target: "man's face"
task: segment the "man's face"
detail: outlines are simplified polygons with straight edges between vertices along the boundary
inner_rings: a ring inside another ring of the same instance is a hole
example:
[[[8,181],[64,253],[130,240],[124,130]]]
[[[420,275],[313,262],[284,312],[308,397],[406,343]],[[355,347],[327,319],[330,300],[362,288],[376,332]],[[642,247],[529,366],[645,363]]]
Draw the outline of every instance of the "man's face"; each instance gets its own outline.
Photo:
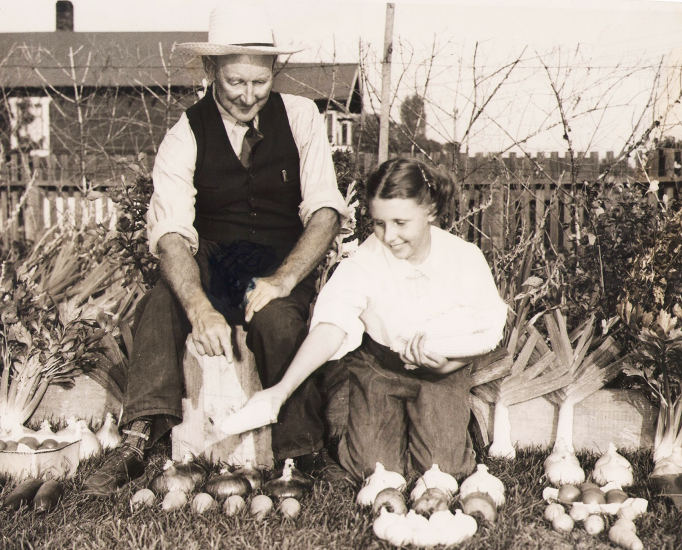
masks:
[[[231,115],[240,122],[246,123],[252,120],[265,104],[273,85],[273,70],[274,56],[229,55],[216,57],[215,79],[216,95],[221,106]]]

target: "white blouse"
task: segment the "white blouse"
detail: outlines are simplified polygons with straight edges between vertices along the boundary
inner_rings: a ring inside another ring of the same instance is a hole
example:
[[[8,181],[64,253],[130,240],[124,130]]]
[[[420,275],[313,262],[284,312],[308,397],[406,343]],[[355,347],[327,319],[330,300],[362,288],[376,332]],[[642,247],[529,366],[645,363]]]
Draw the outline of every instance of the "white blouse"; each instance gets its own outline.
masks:
[[[398,259],[373,234],[364,242],[353,256],[342,261],[318,296],[311,322],[311,329],[319,323],[332,323],[347,333],[344,342],[332,359],[338,359],[359,346],[365,331],[376,342],[399,352],[403,351],[406,342],[418,331],[427,333],[425,345],[429,350],[449,358],[473,356],[492,350],[501,340],[508,308],[500,297],[487,262],[478,247],[432,225],[430,254],[422,264],[415,266],[404,260]]]

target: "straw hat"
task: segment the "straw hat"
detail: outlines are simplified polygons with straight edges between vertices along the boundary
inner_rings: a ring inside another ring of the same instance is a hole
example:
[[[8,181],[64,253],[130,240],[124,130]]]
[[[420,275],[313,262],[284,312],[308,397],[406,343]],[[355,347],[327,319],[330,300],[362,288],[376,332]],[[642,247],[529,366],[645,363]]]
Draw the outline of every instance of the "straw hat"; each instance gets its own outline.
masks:
[[[236,2],[230,1],[217,6],[212,10],[209,21],[208,42],[197,42],[181,43],[176,46],[176,51],[198,55],[227,55],[232,54],[255,55],[269,55],[290,54],[305,50],[305,45],[289,43],[284,45],[276,45],[272,29],[269,23],[267,15],[263,7],[251,2]]]

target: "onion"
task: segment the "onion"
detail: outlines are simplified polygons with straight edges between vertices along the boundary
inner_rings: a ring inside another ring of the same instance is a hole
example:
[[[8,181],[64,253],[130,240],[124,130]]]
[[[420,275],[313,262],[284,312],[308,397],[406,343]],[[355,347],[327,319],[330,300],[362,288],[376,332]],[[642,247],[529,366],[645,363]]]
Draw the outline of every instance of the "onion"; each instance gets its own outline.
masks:
[[[449,508],[447,495],[443,490],[432,488],[427,490],[413,503],[411,512],[413,511],[424,516],[430,516],[433,512],[448,510]]]
[[[252,487],[246,477],[236,473],[229,473],[224,469],[220,475],[214,477],[208,480],[205,487],[206,492],[213,497],[217,499],[221,499],[236,495],[243,497],[252,491]]]
[[[257,491],[262,485],[263,476],[261,471],[254,468],[250,462],[246,462],[244,466],[234,471],[233,473],[238,474],[246,478],[249,482],[253,491]]]
[[[164,494],[170,491],[178,490],[189,494],[204,481],[207,472],[200,466],[192,461],[190,457],[186,457],[181,464],[175,464],[169,459],[164,466],[164,471],[153,479],[149,488],[157,494]]]
[[[477,492],[475,493],[471,493],[461,500],[462,511],[463,510],[465,514],[472,516],[475,514],[479,514],[486,520],[490,522],[495,522],[497,517],[497,508],[494,501],[491,496],[486,493]]]
[[[263,492],[267,495],[278,498],[293,498],[299,500],[305,496],[308,492],[308,488],[301,481],[294,479],[291,468],[285,465],[282,475],[282,477],[268,481],[263,487]]]

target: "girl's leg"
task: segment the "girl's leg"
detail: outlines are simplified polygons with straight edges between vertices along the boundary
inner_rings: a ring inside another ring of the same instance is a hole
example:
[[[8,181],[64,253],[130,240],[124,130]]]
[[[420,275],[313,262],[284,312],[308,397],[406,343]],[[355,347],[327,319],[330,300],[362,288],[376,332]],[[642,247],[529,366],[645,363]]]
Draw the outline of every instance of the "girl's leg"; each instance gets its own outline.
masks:
[[[405,473],[407,442],[407,430],[404,399],[411,389],[403,384],[397,374],[381,368],[376,358],[360,348],[344,359],[349,371],[349,412],[347,430],[339,444],[339,457],[341,465],[359,482],[374,471],[376,462],[381,462],[387,470]]]
[[[475,466],[475,456],[472,443],[468,433],[468,425],[470,417],[469,395],[470,385],[468,369],[462,369],[436,381],[420,381],[420,387],[417,399],[407,402],[407,412],[410,421],[409,446],[415,470],[422,473],[430,468],[433,464],[437,464],[441,470],[458,478],[470,474]]]

